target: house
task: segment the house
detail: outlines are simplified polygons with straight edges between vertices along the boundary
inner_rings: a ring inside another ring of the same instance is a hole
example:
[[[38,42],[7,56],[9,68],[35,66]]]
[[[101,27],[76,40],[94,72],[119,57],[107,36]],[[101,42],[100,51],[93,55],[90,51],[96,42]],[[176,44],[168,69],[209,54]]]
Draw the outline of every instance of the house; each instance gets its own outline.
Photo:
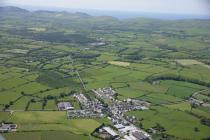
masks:
[[[103,117],[103,114],[97,113],[95,113],[90,110],[68,110],[67,112],[67,116],[69,119],[78,118],[99,118]]]
[[[60,111],[68,110],[72,110],[75,108],[73,107],[72,106],[69,102],[59,102],[57,105],[57,106]]]
[[[121,124],[117,124],[113,126],[118,129],[122,129],[126,127],[125,126]]]
[[[105,42],[92,42],[94,43],[90,43],[88,44],[94,47],[107,45],[106,44]]]
[[[109,127],[103,127],[103,130],[107,132],[108,134],[112,136],[112,138],[116,138],[118,135],[114,130]]]
[[[17,127],[17,125],[15,124],[10,124],[12,123],[8,124],[3,123],[1,124],[0,125],[0,132],[12,132],[16,131]]]
[[[138,140],[132,135],[125,135],[122,140]]]
[[[137,131],[136,131],[131,134],[138,140],[149,140],[149,137],[144,134],[144,133]]]
[[[203,104],[204,102],[200,100],[190,97],[189,100],[190,103],[193,103],[199,106]]]
[[[74,97],[81,103],[79,104],[86,105],[87,104],[89,100],[87,99],[85,95],[80,93],[76,93],[75,95],[74,93]]]
[[[104,88],[100,88],[96,90],[92,90],[96,95],[98,98],[103,98],[112,99],[114,98],[112,97],[116,95],[116,91],[114,91],[111,87],[108,87]]]

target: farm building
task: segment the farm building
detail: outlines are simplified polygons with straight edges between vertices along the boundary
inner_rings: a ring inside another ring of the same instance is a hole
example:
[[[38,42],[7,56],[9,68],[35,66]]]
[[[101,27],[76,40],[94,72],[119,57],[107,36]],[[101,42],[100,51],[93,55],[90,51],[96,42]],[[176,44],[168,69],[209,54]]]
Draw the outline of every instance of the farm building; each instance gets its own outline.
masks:
[[[72,106],[69,102],[59,102],[57,105],[58,109],[62,111],[67,110],[73,110],[75,108],[73,107]]]
[[[103,117],[103,114],[95,113],[90,110],[68,110],[67,113],[67,117],[70,118],[76,118],[74,119],[79,118],[99,118]]]
[[[7,124],[3,123],[1,124],[0,125],[0,132],[12,132],[16,131],[17,127],[17,125],[15,124]]]
[[[103,130],[107,132],[108,134],[112,136],[112,138],[116,138],[118,135],[114,130],[109,127],[103,127]]]
[[[100,88],[96,90],[92,90],[96,95],[98,98],[105,98],[112,99],[115,94],[116,96],[116,91],[114,91],[111,87],[107,87],[105,88]]]
[[[133,132],[132,135],[138,140],[149,140],[149,137],[142,133],[143,132],[135,131],[137,132]]]

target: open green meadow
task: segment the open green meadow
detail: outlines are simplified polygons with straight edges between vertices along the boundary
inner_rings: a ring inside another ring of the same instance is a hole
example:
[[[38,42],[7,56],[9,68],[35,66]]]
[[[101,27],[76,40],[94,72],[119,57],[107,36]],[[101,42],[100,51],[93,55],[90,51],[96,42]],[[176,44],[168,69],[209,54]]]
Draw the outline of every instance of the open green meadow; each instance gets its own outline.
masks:
[[[135,112],[129,112],[128,115],[133,115],[143,121],[140,121],[143,126],[143,128],[147,128],[146,129],[156,126],[158,124],[159,124],[164,127],[166,131],[164,133],[175,136],[182,139],[200,139],[209,137],[210,135],[209,133],[210,129],[208,126],[202,125],[200,124],[200,120],[197,118],[193,116],[192,116],[186,112],[181,111],[174,109],[173,108],[173,107],[168,108],[164,107],[152,107],[151,110],[147,111]],[[182,105],[183,106],[180,106],[181,109],[185,109],[186,107]],[[199,132],[195,131],[195,128],[198,128]]]
[[[88,140],[90,139],[95,140],[97,139],[93,137],[85,134],[73,134],[69,132],[65,131],[43,131],[39,132],[20,132],[9,134],[3,134],[4,137],[8,140],[28,140],[29,137],[30,139],[31,140],[59,140],[57,139],[67,140],[71,139],[74,140],[79,139],[84,140]]]

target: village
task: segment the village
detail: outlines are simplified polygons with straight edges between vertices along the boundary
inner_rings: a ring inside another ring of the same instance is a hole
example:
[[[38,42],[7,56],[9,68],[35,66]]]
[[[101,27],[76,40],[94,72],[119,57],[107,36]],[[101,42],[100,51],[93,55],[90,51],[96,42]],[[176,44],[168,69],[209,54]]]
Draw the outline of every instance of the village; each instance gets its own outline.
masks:
[[[120,140],[148,140],[150,139],[150,135],[146,132],[140,129],[134,125],[135,119],[136,119],[134,116],[130,117],[125,115],[125,113],[129,111],[140,110],[145,110],[149,109],[150,103],[147,102],[142,100],[133,99],[129,99],[122,101],[115,99],[115,97],[117,93],[110,87],[106,87],[108,88],[101,88],[92,90],[93,96],[95,97],[94,99],[90,99],[85,96],[85,94],[79,93],[75,93],[72,95],[80,105],[81,107],[80,109],[76,109],[72,106],[71,102],[59,102],[57,103],[57,107],[59,111],[66,111],[67,113],[67,119],[80,119],[101,118],[106,117],[112,123],[112,127],[110,126],[103,125],[98,128],[93,134],[97,134],[97,136],[103,139],[107,139],[107,138],[111,139]],[[17,124],[7,123],[2,123],[0,126],[0,132],[12,132],[17,131]],[[108,101],[110,103],[104,103]]]
[[[149,103],[143,100],[129,99],[123,101],[119,101],[113,97],[117,94],[116,93],[112,88],[109,87],[105,88],[101,88],[92,90],[92,91],[96,98],[93,100],[88,99],[84,94],[80,93],[76,93],[73,95],[80,104],[81,105],[81,109],[79,109],[75,110],[71,104],[70,102],[61,102],[57,104],[59,110],[67,111],[67,117],[68,119],[89,118],[99,118],[106,117],[112,122],[114,129],[109,126],[101,126],[97,130],[97,135],[102,136],[101,138],[105,139],[107,138],[119,140],[119,139],[126,140],[148,140],[150,139],[150,135],[144,131],[140,129],[133,124],[135,118],[134,116],[130,117],[125,115],[125,113],[129,111],[140,110],[145,110],[149,109]],[[99,100],[105,101],[109,100],[111,103],[107,105]]]

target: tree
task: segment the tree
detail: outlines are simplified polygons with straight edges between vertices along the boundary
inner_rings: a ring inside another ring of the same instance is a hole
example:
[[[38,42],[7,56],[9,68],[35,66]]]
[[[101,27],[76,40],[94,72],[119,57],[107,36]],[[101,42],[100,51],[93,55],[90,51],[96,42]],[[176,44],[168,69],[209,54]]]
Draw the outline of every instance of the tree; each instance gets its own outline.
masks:
[[[54,99],[54,96],[51,95],[47,95],[46,99],[50,100]]]
[[[195,132],[199,132],[199,128],[195,127],[194,130]]]
[[[7,109],[11,106],[8,104],[7,104],[3,107],[6,109]]]
[[[60,97],[63,98],[67,95],[64,93],[60,93]]]
[[[139,123],[139,128],[142,128],[143,127],[142,123]]]
[[[50,91],[50,89],[46,89],[46,91]]]
[[[21,91],[21,95],[23,95],[24,97],[25,93],[24,91],[23,91]]]
[[[193,102],[193,103],[190,104],[191,108],[191,112],[193,108],[197,108],[198,105],[197,104]]]
[[[31,98],[31,102],[34,103],[37,101],[33,98],[32,100]]]
[[[73,94],[77,92],[78,91],[73,90],[69,93]]]
[[[9,105],[13,105],[14,103],[15,102],[11,101],[10,100]]]

